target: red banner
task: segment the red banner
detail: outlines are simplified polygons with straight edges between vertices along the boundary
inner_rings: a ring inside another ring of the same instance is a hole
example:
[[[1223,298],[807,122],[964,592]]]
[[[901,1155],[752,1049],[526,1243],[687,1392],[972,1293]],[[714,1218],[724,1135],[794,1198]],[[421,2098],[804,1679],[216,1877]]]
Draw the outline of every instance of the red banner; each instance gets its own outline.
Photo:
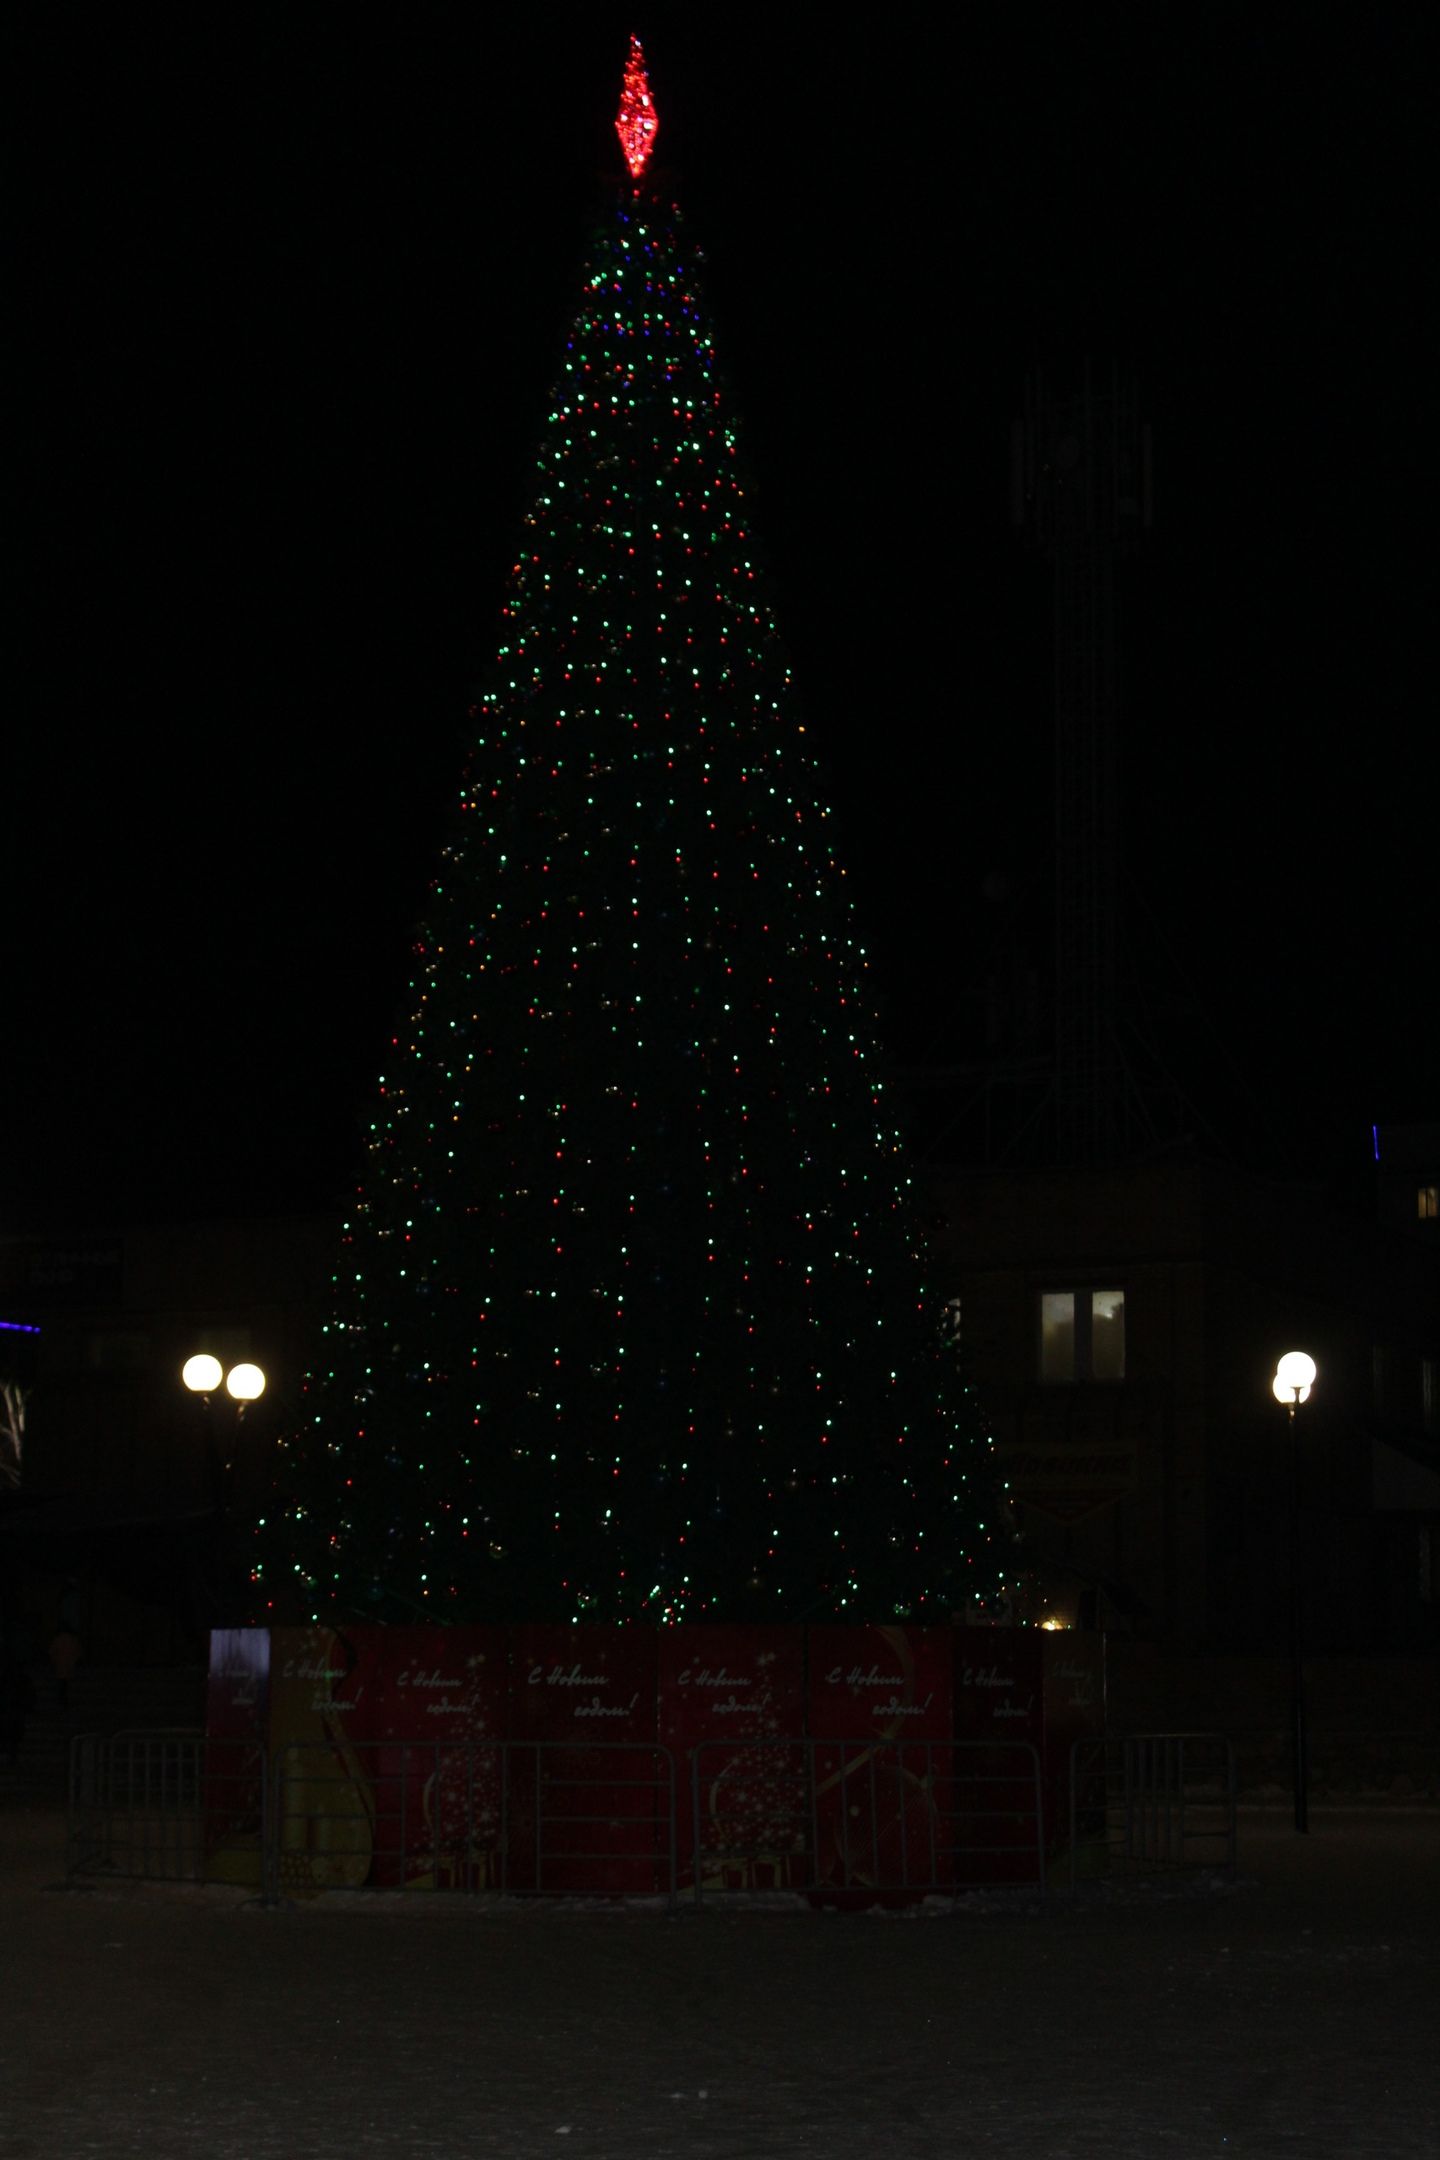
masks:
[[[1052,1872],[1062,1863],[1068,1866],[1070,1839],[1070,1753],[1074,1741],[1100,1737],[1105,1731],[1105,1644],[1103,1635],[1067,1631],[1042,1632],[1043,1716],[1042,1758],[1049,1866]],[[1090,1821],[1081,1826],[1093,1845],[1103,1844],[1103,1807],[1099,1824]]]
[[[1039,1746],[1043,1728],[1042,1632],[1029,1629],[954,1629],[954,1728],[957,1739],[1029,1742]]]
[[[951,1646],[949,1629],[878,1625],[867,1627],[816,1626],[807,1633],[809,1728],[814,1740],[817,1880],[851,1892],[866,1889],[892,1894],[912,1893],[950,1882]]]
[[[271,1631],[269,1742],[271,1769],[278,1801],[279,1887],[286,1896],[309,1896],[325,1890],[358,1888],[371,1878],[375,1822],[374,1761],[356,1747],[356,1733],[367,1734],[386,1629],[375,1624],[345,1627],[282,1628]]]
[[[267,1628],[212,1629],[207,1684],[205,1730],[211,1738],[262,1742],[266,1739],[271,1635]]]
[[[659,1639],[658,1685],[660,1737],[674,1759],[677,1785],[677,1862],[679,1882],[693,1886],[698,1855],[702,1883],[712,1888],[778,1890],[807,1879],[810,1820],[803,1735],[805,1715],[803,1635],[797,1627],[697,1625],[663,1631]]]
[[[351,1725],[354,1738],[374,1741],[375,1847],[372,1881],[414,1888],[487,1889],[497,1885],[502,1813],[502,1743],[506,1736],[508,1708],[506,1639],[502,1629],[434,1627],[391,1628],[382,1646],[368,1717]]]
[[[956,1629],[953,1634],[956,1740],[972,1744],[956,1750],[956,1884],[1022,1883],[1035,1881],[1044,1864],[1037,1815],[1038,1754],[1043,1736],[1042,1634],[1030,1629]]]
[[[212,1630],[205,1716],[206,1745],[202,1805],[206,1879],[261,1888],[264,1756],[267,1734],[270,1634],[261,1628]]]
[[[356,1627],[217,1631],[212,1640],[204,1810],[216,1879],[259,1881],[259,1742],[267,1743],[279,1802],[280,1889],[298,1895],[362,1884],[605,1895],[650,1893],[669,1884],[670,1763],[673,1767],[678,1880],[724,1890],[814,1887],[845,1901],[1036,1878],[1038,1761],[1051,1863],[1067,1838],[1069,1750],[1074,1738],[1104,1732],[1104,1638],[1061,1631],[843,1626],[409,1628]]]
[[[656,1636],[649,1628],[597,1625],[577,1627],[531,1625],[510,1630],[510,1776],[507,1883],[511,1889],[598,1895],[646,1893],[667,1887],[668,1785],[656,1733]]]

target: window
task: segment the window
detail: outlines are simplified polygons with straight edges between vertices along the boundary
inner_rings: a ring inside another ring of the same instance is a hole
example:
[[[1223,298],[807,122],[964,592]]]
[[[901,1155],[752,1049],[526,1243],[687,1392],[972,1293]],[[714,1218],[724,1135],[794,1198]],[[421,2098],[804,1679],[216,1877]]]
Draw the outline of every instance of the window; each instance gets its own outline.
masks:
[[[1040,1378],[1045,1382],[1073,1381],[1075,1375],[1075,1317],[1076,1295],[1073,1291],[1041,1293]]]
[[[1440,1219],[1440,1186],[1430,1184],[1417,1187],[1417,1215],[1420,1220],[1433,1220]]]
[[[1116,1382],[1125,1378],[1125,1294],[1121,1287],[1041,1292],[1040,1296],[1039,1372],[1042,1383],[1085,1381]]]
[[[1125,1377],[1125,1318],[1123,1289],[1091,1291],[1090,1376],[1096,1380],[1119,1381]]]

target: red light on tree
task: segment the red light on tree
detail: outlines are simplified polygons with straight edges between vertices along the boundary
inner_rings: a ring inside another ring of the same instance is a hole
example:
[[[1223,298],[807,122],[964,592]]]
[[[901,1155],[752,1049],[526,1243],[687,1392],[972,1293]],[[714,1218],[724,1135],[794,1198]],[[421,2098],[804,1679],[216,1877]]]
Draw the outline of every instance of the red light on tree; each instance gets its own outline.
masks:
[[[632,33],[629,53],[624,72],[620,105],[615,125],[632,179],[638,181],[651,151],[658,128],[658,119],[649,88],[639,38]]]

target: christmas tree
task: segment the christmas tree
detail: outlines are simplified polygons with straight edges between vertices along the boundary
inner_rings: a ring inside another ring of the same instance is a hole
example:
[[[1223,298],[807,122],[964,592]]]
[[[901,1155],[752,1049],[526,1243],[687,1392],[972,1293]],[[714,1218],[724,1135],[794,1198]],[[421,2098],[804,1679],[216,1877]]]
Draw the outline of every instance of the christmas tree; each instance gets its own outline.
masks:
[[[873,1006],[807,732],[765,595],[730,407],[718,375],[696,250],[677,207],[645,175],[657,117],[634,40],[617,125],[629,171],[597,236],[549,416],[459,809],[418,939],[405,1021],[394,1039],[303,1424],[285,1442],[282,1498],[261,1530],[257,1612],[480,1619],[945,1618],[982,1584],[988,1451],[922,1283],[900,1144],[882,1102]]]

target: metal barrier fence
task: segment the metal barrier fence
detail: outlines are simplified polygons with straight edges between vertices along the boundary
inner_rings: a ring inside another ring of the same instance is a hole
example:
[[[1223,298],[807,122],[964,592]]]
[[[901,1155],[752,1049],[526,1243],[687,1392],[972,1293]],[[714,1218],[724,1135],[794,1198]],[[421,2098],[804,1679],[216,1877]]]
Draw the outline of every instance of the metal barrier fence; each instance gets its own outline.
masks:
[[[101,1874],[170,1881],[261,1880],[262,1857],[267,1845],[265,1751],[254,1744],[211,1739],[196,1730],[128,1731],[111,1736],[77,1735],[71,1743],[67,1837],[67,1875]]]
[[[587,1748],[565,1743],[324,1742],[285,1745],[272,1757],[257,1743],[213,1739],[195,1731],[76,1736],[71,1749],[66,1874],[234,1884],[253,1889],[269,1901],[345,1888],[435,1889],[527,1895],[675,1895],[676,1876],[675,1767],[667,1748],[619,1741]]]
[[[706,1896],[784,1890],[823,1898],[948,1894],[997,1885],[1044,1887],[1045,1874],[1039,1753],[1028,1743],[823,1740],[808,1738],[702,1743],[692,1750],[690,1830],[694,1845],[680,1856],[698,1905]]]
[[[1077,1739],[1071,1747],[1069,1790],[1071,1886],[1098,1866],[1108,1872],[1207,1867],[1234,1871],[1236,1860],[1236,1769],[1233,1745],[1223,1733],[1185,1732]]]
[[[272,1768],[270,1895],[307,1895],[324,1889],[369,1887],[535,1895],[675,1895],[676,1878],[675,1767],[669,1750],[657,1744],[608,1742],[586,1747],[567,1742],[350,1742],[287,1745],[278,1750]]]
[[[692,1751],[686,1792],[670,1749],[646,1743],[321,1742],[284,1745],[271,1758],[259,1744],[182,1732],[77,1737],[71,1757],[68,1874],[237,1884],[271,1901],[359,1887],[520,1895],[675,1896],[683,1879],[697,1900],[736,1891],[785,1890],[825,1899],[955,1893],[984,1884],[1043,1885],[1044,1829],[1039,1757],[1030,1744],[785,1740],[703,1744]]]

